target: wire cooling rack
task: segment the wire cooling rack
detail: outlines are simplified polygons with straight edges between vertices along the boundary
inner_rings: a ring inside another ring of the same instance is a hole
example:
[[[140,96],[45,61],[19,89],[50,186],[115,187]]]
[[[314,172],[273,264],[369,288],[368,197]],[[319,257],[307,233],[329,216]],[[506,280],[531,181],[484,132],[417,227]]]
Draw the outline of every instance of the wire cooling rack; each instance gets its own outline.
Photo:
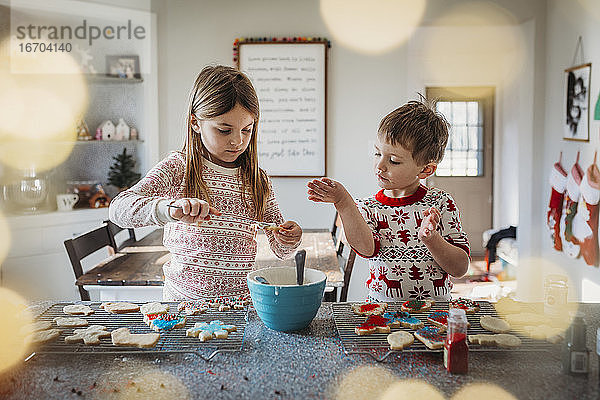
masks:
[[[391,350],[387,340],[388,333],[375,333],[368,335],[359,335],[355,334],[355,328],[366,320],[366,317],[354,314],[351,307],[353,303],[332,303],[335,324],[343,346],[343,350],[346,355],[356,354],[369,355],[379,362],[383,361],[392,354],[403,352],[421,352],[440,353],[443,349],[432,350],[426,347],[422,342],[415,338],[414,343],[403,350]],[[552,349],[553,345],[545,341],[535,340],[518,332],[509,332],[521,338],[522,344],[519,348],[511,349],[488,347],[469,343],[469,351],[481,352],[546,351]],[[468,335],[479,334],[494,334],[481,327],[479,320],[481,316],[486,315],[498,317],[496,310],[489,302],[479,301],[480,310],[474,314],[467,314],[467,318],[470,324]],[[411,313],[411,315],[419,319],[427,326],[433,324],[427,323],[427,317],[433,310],[449,310],[449,302],[436,302],[429,311],[418,313]],[[401,311],[401,303],[388,303],[387,312],[394,312]],[[406,328],[392,328],[391,332],[398,330],[408,331],[414,334],[417,330]]]
[[[69,344],[64,341],[65,337],[73,334],[73,330],[82,328],[71,328],[57,327],[62,331],[60,337],[50,342],[38,346],[35,350],[26,360],[30,359],[37,354],[110,354],[177,353],[193,353],[208,361],[218,354],[224,352],[233,352],[242,350],[248,316],[248,308],[240,310],[219,311],[215,309],[210,309],[205,313],[198,315],[188,316],[184,327],[160,332],[160,338],[156,346],[152,348],[122,347],[114,346],[110,338],[102,338],[99,345],[86,345],[82,343]],[[77,316],[88,321],[88,325],[101,325],[106,327],[108,331],[123,327],[129,328],[131,332],[136,334],[154,332],[143,320],[143,315],[139,312],[120,314],[109,313],[99,308],[100,302],[77,302],[90,306],[95,312],[88,316]],[[209,322],[213,320],[219,320],[226,324],[236,325],[237,331],[229,333],[228,339],[217,339],[201,342],[198,338],[186,336],[186,329],[193,327],[196,322]],[[72,303],[54,303],[35,320],[52,322],[52,327],[55,328],[54,318],[71,316],[63,313],[63,307]],[[170,313],[177,312],[178,302],[162,302],[169,305]]]

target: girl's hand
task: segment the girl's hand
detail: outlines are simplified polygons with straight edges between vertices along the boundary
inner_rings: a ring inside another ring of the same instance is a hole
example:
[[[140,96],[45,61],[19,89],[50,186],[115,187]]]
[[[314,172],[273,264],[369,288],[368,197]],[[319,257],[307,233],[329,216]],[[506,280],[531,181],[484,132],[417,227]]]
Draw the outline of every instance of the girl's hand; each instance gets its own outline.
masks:
[[[209,205],[206,201],[195,198],[183,198],[175,201],[172,205],[182,207],[181,209],[169,207],[169,213],[171,217],[180,221],[190,224],[199,223],[203,221],[210,220],[210,215],[221,215],[221,212],[215,208]]]
[[[440,212],[434,206],[429,209],[424,211],[424,219],[422,220],[420,228],[418,234],[418,238],[423,241],[426,242],[431,239],[436,232],[441,216]]]
[[[287,221],[280,225],[283,229],[281,230],[273,231],[274,237],[276,241],[280,244],[288,246],[292,246],[300,242],[302,235],[302,230],[300,226],[296,222],[292,221]]]
[[[317,202],[326,202],[335,204],[340,202],[350,195],[348,193],[342,184],[329,178],[325,177],[323,178],[313,180],[307,184],[308,188],[308,199]]]

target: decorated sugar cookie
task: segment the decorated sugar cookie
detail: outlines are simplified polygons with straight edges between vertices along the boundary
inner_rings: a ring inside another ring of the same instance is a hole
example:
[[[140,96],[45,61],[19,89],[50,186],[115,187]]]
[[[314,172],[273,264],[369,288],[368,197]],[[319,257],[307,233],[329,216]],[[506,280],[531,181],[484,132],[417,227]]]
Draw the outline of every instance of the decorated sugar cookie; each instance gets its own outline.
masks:
[[[221,321],[217,320],[214,320],[209,323],[203,322],[195,323],[194,327],[187,329],[186,336],[193,337],[198,337],[199,340],[203,342],[210,340],[214,338],[219,339],[226,339],[229,333],[237,330],[237,327],[234,325],[229,325],[225,324]]]
[[[430,310],[435,301],[432,300],[410,300],[403,303],[400,310],[411,313],[415,313],[422,312]]]
[[[179,303],[178,308],[178,312],[183,312],[187,315],[198,315],[206,312],[210,307],[203,301],[184,301]]]
[[[111,332],[107,331],[105,326],[97,325],[92,325],[84,329],[76,329],[73,335],[65,337],[65,343],[73,343],[82,342],[86,345],[96,345],[100,344],[100,338],[109,337],[111,336]]]
[[[176,328],[180,328],[184,326],[186,322],[186,317],[175,314],[150,314],[144,316],[144,322],[149,325],[152,329],[156,331],[169,330]]]
[[[426,326],[414,332],[415,337],[423,343],[430,349],[438,349],[442,347],[447,336],[438,328]]]
[[[360,315],[380,315],[385,312],[387,307],[387,303],[362,303],[358,304],[352,304],[352,310],[355,314]]]
[[[479,305],[471,299],[461,297],[461,298],[454,299],[450,301],[449,306],[450,309],[456,308],[460,309],[464,309],[467,314],[471,314],[476,313],[479,309]]]
[[[379,333],[390,333],[390,326],[388,325],[392,322],[390,320],[379,315],[370,315],[365,322],[361,324],[355,328],[355,333],[358,335],[369,335],[376,332]]]
[[[383,317],[389,320],[390,320],[389,326],[393,328],[400,327],[402,326],[401,320],[410,317],[410,315],[408,312],[400,311],[398,312],[384,312]]]
[[[447,319],[449,314],[447,311],[437,310],[432,312],[431,312],[427,318],[427,321],[438,327],[438,328],[445,329],[447,328]]]

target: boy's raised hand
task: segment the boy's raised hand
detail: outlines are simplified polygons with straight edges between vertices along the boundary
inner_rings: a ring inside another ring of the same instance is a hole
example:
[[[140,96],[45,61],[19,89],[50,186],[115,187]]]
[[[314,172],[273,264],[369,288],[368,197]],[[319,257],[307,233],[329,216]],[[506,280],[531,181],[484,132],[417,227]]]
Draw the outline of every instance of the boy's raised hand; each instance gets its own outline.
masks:
[[[209,205],[206,201],[195,198],[181,198],[171,204],[182,208],[169,208],[169,212],[172,218],[190,224],[199,223],[206,220],[210,220],[210,214],[217,215],[221,215],[221,212],[217,209]]]
[[[423,218],[418,234],[418,238],[423,241],[426,242],[435,234],[441,218],[441,215],[438,209],[434,207],[431,207],[423,213],[424,218]]]
[[[315,179],[307,183],[308,189],[308,199],[317,202],[338,203],[348,196],[350,196],[342,184],[329,178],[325,177],[320,179]]]

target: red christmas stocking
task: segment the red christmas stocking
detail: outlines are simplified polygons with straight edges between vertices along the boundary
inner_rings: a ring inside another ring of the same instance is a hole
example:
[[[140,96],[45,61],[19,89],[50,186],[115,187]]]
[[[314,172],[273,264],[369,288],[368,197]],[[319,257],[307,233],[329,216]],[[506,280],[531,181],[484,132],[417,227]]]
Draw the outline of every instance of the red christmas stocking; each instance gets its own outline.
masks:
[[[577,258],[580,252],[579,241],[573,235],[573,220],[577,212],[577,207],[580,195],[580,186],[583,176],[583,171],[578,163],[579,153],[577,154],[577,160],[573,166],[567,179],[566,192],[563,211],[561,218],[561,223],[560,228],[562,236],[562,240],[563,252],[568,256],[572,258]]]
[[[573,234],[580,244],[580,251],[585,261],[589,265],[597,265],[598,259],[598,205],[600,198],[600,173],[594,159],[594,163],[589,167],[585,176],[580,186],[581,197],[579,201],[577,212],[573,222]]]
[[[562,251],[562,244],[560,232],[560,223],[562,212],[564,196],[567,180],[567,175],[560,161],[555,163],[550,176],[550,181],[552,189],[547,216],[547,224],[550,231],[555,250]]]

